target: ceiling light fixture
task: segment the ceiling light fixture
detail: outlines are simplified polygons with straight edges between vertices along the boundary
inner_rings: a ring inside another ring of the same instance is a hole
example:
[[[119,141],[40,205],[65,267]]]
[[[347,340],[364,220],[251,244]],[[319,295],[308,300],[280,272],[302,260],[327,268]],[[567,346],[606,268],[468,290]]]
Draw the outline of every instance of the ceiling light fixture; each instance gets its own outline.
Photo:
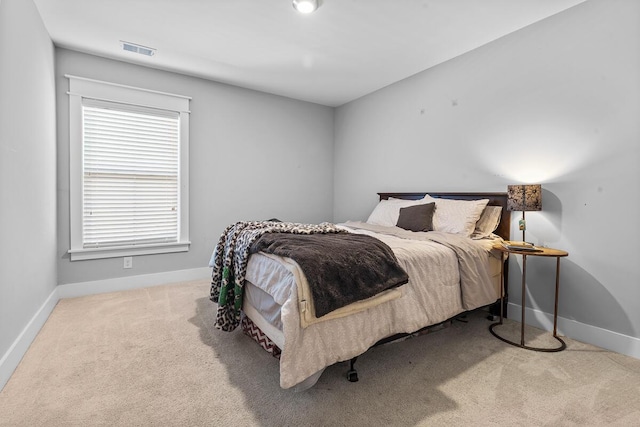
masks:
[[[299,12],[304,14],[308,14],[314,12],[318,7],[318,0],[293,0],[293,6],[295,10]]]

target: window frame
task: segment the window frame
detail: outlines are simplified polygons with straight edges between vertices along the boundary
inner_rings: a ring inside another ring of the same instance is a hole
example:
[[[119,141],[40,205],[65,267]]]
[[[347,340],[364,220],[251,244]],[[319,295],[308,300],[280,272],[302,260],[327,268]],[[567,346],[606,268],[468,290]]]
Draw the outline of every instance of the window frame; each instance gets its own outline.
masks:
[[[75,76],[68,74],[64,76],[69,79],[69,150],[70,242],[69,254],[72,261],[179,252],[186,252],[190,249],[189,229],[189,104],[191,97],[144,89]],[[84,170],[83,159],[83,116],[82,107],[84,98],[130,105],[136,107],[151,108],[175,112],[179,114],[180,128],[178,192],[179,190],[178,227],[178,241],[170,243],[137,244],[100,248],[83,248],[83,174]]]

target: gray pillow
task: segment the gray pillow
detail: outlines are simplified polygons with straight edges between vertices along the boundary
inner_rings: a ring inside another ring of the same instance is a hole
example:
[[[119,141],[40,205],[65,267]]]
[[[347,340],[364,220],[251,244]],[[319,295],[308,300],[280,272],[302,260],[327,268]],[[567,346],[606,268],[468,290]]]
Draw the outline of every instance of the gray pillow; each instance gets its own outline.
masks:
[[[432,219],[435,208],[435,203],[428,203],[408,207],[400,208],[398,220],[396,225],[399,227],[407,230],[416,232],[421,231],[433,231]]]

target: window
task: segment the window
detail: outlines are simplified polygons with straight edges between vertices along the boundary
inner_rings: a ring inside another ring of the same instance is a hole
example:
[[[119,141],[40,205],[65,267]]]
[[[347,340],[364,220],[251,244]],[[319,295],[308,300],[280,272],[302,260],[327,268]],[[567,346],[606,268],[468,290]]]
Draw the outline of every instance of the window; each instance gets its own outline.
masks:
[[[189,98],[70,76],[66,76],[70,81],[70,181],[71,261],[79,260],[159,253],[188,251],[189,246],[188,223],[188,112]]]

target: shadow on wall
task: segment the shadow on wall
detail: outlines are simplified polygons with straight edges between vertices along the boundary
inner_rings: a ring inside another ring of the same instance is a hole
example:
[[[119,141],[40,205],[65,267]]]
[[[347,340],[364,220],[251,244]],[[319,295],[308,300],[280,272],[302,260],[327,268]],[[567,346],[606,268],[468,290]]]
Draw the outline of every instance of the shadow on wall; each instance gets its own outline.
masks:
[[[633,337],[637,336],[630,319],[614,296],[608,291],[607,287],[579,265],[572,261],[570,257],[562,258],[560,264],[560,281],[558,311],[559,317],[592,326]],[[530,308],[537,309],[551,315],[553,314],[556,270],[556,259],[530,256],[527,259],[527,292],[525,305]],[[514,304],[521,305],[521,290],[522,272],[520,258],[517,262],[512,259],[510,264],[509,287],[509,301]],[[513,318],[515,319],[519,319],[519,314]]]
[[[596,325],[601,328],[637,338],[638,333],[617,300],[609,291],[606,286],[579,265],[567,259],[561,267],[561,274],[559,311],[563,317],[582,323],[590,325]]]
[[[588,325],[633,337],[637,337],[640,331],[636,331],[630,319],[618,301],[610,292],[606,285],[572,260],[572,253],[567,257],[562,258],[560,264],[560,283],[558,316]],[[552,315],[554,306],[556,259],[527,256],[527,300],[525,305]],[[561,200],[551,191],[545,190],[543,185],[543,210],[527,217],[527,238],[537,244],[564,249],[558,242],[563,233],[561,226],[563,222],[563,208]],[[520,256],[512,256],[509,269],[509,301],[514,304],[521,304],[522,261]],[[574,242],[575,246],[580,242]],[[585,248],[583,255],[587,252]]]

